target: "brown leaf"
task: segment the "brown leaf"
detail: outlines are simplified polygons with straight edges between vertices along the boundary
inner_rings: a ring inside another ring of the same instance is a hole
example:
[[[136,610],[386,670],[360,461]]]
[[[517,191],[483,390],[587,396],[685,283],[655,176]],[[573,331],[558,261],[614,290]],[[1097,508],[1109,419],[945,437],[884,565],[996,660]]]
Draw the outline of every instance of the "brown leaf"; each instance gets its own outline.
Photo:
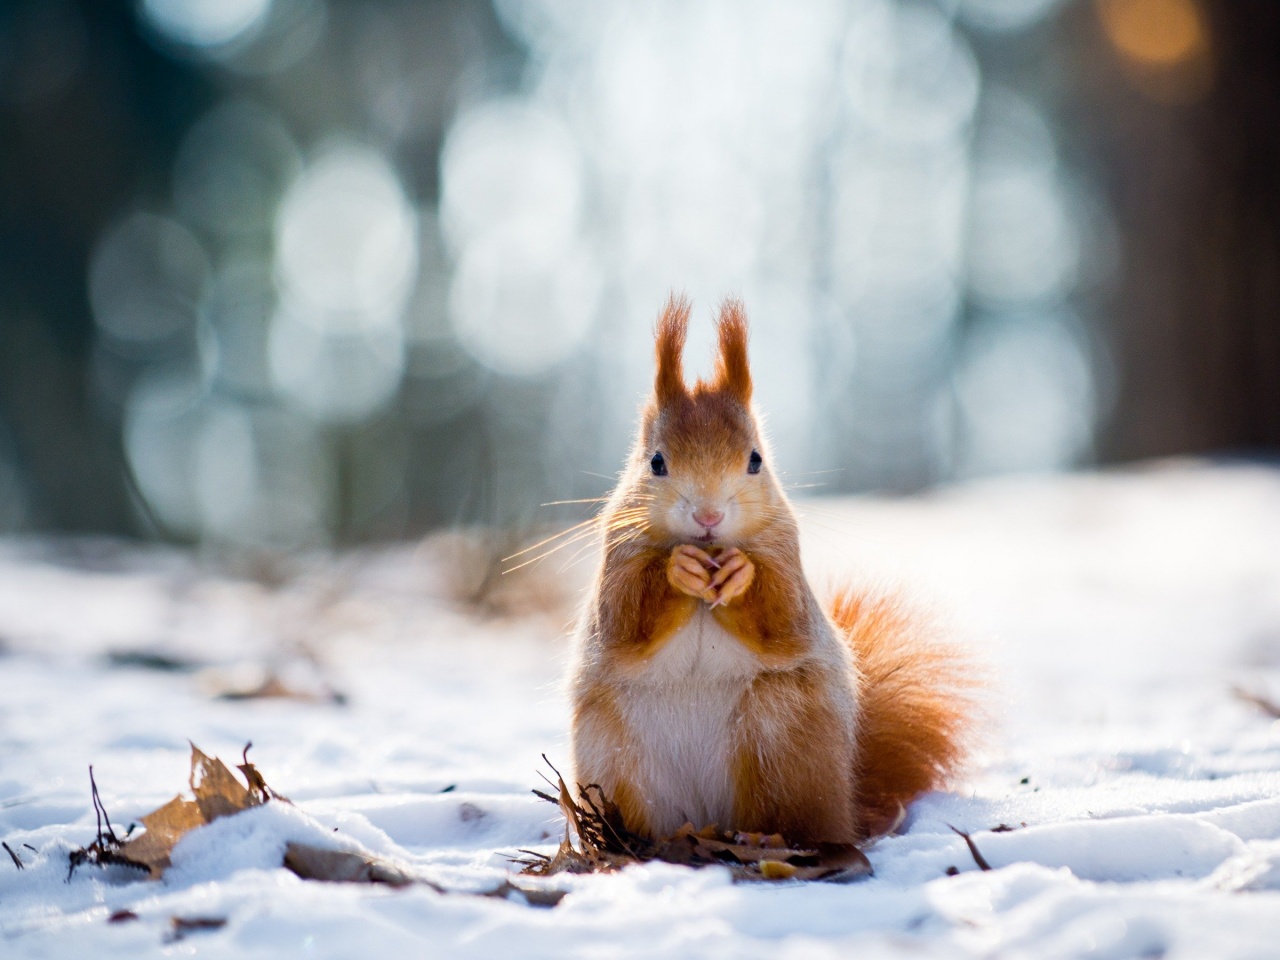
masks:
[[[170,865],[170,855],[178,840],[190,830],[207,822],[198,805],[192,801],[176,795],[171,801],[140,819],[146,831],[141,835],[127,841],[120,847],[120,853],[129,859],[148,868],[153,879],[159,878]]]
[[[514,894],[523,899],[529,906],[544,907],[554,907],[566,896],[568,891],[562,890],[524,887],[512,883],[505,878],[496,888],[478,894],[483,897],[507,900]]]
[[[192,743],[189,782],[195,800],[178,796],[140,819],[146,830],[143,834],[120,845],[118,853],[132,862],[148,869],[152,879],[159,878],[170,865],[170,855],[175,845],[186,833],[219,817],[233,814],[265,802],[270,793],[260,775],[256,776],[264,792],[251,791],[241,784],[220,759],[210,757]],[[252,786],[258,786],[253,777],[246,773],[246,778]],[[256,774],[246,755],[244,764]]]
[[[795,876],[799,868],[783,861],[767,860],[762,860],[759,864],[762,877],[768,880],[790,879]]]
[[[524,851],[529,859],[518,859],[526,874],[546,876],[562,872],[578,873],[614,871],[629,864],[656,860],[689,866],[726,865],[739,880],[787,879],[845,881],[871,873],[871,865],[859,848],[851,844],[821,844],[792,847],[781,834],[747,833],[728,835],[712,824],[697,829],[689,822],[680,827],[672,837],[654,842],[628,830],[619,810],[597,785],[579,786],[576,800],[561,775],[552,767],[557,779],[555,796],[535,790],[535,794],[559,806],[567,820],[567,835],[553,857]]]
[[[427,881],[420,881],[394,865],[365,854],[324,848],[291,842],[285,851],[284,866],[303,879],[348,883],[379,883],[401,888],[419,881],[443,893],[442,888]]]
[[[324,684],[313,690],[300,689],[287,683],[274,672],[265,674],[257,683],[241,684],[215,677],[210,684],[213,694],[217,699],[233,701],[261,699],[281,699],[309,703],[320,703],[342,705],[348,701],[346,695]]]
[[[192,743],[192,761],[189,783],[200,811],[206,822],[211,822],[218,817],[236,813],[262,802],[254,797],[236,778],[220,759],[208,756]]]
[[[269,787],[262,775],[255,765],[248,760],[247,753],[252,746],[252,741],[245,745],[242,755],[243,762],[236,767],[244,776],[250,792],[259,803],[264,803],[271,799],[291,803],[287,798],[277,793]]]
[[[763,859],[782,860],[796,856],[812,856],[812,851],[778,846],[764,847],[747,843],[739,843],[699,837],[697,841],[697,846],[705,851],[709,857],[731,858],[735,862],[754,863]]]
[[[896,832],[905,820],[906,816],[906,810],[902,803],[898,802],[895,810],[890,813],[885,813],[878,817],[873,816],[865,826],[868,839],[891,835]]]
[[[870,863],[860,847],[854,844],[817,844],[817,854],[822,865],[828,868],[860,874],[872,872]]]
[[[778,833],[769,834],[757,833],[739,833],[734,836],[735,843],[764,848],[776,848],[785,847],[786,843],[782,835]]]
[[[166,942],[172,943],[183,939],[192,932],[206,931],[220,929],[225,926],[227,922],[226,918],[218,917],[184,917],[174,916],[170,918],[171,930],[170,935],[166,938]]]
[[[1232,687],[1232,692],[1237,699],[1252,705],[1271,718],[1280,718],[1280,704],[1260,694],[1254,693],[1238,686]]]

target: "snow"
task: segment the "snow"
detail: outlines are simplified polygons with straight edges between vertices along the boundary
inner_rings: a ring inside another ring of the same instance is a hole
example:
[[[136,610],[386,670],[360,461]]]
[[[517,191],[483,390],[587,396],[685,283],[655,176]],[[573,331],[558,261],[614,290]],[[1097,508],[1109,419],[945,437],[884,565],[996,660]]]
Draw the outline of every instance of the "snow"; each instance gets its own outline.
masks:
[[[472,894],[498,885],[518,848],[552,850],[563,828],[554,808],[532,796],[544,752],[557,765],[567,760],[567,712],[562,690],[569,608],[555,598],[582,587],[591,559],[566,569],[552,558],[481,605],[467,602],[455,542],[445,539],[241,569],[184,552],[93,541],[0,540],[0,835],[26,862],[19,872],[0,851],[0,956],[121,958],[186,952],[219,957],[489,956],[568,957],[1272,957],[1280,930],[1280,726],[1232,689],[1280,699],[1280,471],[1260,466],[1169,463],[1129,471],[987,481],[907,500],[821,499],[803,503],[807,568],[819,585],[847,577],[905,587],[990,665],[989,725],[968,777],[952,791],[920,798],[900,833],[868,849],[876,876],[851,884],[733,884],[726,872],[651,864],[608,876],[554,878],[569,895],[553,910]],[[117,828],[136,820],[186,787],[189,740],[232,763],[246,743],[269,783],[297,805],[270,804],[201,828],[180,841],[163,881],[145,881],[126,869],[82,867],[67,881],[67,853],[94,838],[87,765]],[[450,890],[340,885],[301,880],[278,865],[289,840],[372,852]],[[318,701],[217,699],[217,689],[252,684],[270,670]],[[226,918],[225,926],[171,940],[173,916]],[[119,653],[162,654],[181,670],[143,669]],[[993,869],[981,872],[955,828],[967,832]],[[116,910],[136,912],[135,922],[107,923]],[[324,698],[329,686],[347,696],[345,705]]]

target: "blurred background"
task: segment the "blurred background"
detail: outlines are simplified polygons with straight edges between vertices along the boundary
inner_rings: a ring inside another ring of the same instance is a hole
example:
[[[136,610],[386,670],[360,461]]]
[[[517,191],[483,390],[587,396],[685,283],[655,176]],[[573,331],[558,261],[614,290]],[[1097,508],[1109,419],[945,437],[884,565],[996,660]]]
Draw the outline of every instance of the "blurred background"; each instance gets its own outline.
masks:
[[[650,371],[652,321],[672,288],[695,300],[690,365],[709,368],[712,311],[726,293],[747,300],[758,389],[784,473],[822,492],[911,491],[958,479],[1009,471],[1052,471],[1189,452],[1274,457],[1280,443],[1280,5],[1271,0],[841,0],[640,3],[545,0],[8,0],[0,4],[0,530],[67,530],[273,550],[405,537],[460,524],[528,525],[571,517],[540,503],[601,495],[621,464]]]

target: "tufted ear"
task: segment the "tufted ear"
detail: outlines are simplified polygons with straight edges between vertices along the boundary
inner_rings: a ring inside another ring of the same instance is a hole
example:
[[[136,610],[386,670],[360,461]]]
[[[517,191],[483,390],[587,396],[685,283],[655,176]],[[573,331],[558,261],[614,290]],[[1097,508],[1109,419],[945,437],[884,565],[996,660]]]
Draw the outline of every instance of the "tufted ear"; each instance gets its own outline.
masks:
[[[719,347],[715,387],[729,393],[745,404],[749,403],[752,392],[752,385],[747,354],[748,325],[742,302],[730,297],[722,305],[718,323]]]
[[[682,359],[691,307],[687,298],[672,293],[658,321],[655,332],[656,365],[655,396],[660,406],[672,405],[687,395],[682,368]]]

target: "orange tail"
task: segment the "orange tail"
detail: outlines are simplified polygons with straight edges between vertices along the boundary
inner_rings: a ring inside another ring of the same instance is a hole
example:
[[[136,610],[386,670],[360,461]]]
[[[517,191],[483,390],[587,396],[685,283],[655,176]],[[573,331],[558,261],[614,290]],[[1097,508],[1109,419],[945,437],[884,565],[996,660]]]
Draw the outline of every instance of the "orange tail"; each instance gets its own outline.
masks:
[[[831,602],[830,614],[851,643],[862,678],[858,795],[860,822],[868,837],[894,829],[907,803],[920,793],[942,786],[964,760],[976,713],[974,670],[958,650],[929,636],[928,625],[891,598],[858,593],[845,588]]]

